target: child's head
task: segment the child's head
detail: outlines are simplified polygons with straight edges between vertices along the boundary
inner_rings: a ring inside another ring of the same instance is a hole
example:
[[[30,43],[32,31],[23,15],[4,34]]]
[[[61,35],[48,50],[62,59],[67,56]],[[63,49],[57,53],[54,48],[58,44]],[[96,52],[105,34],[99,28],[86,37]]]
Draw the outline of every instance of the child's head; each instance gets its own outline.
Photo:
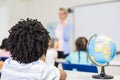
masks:
[[[9,51],[9,47],[8,38],[5,38],[5,40],[4,38],[0,47],[0,49],[6,49],[4,50]]]
[[[40,22],[35,19],[35,20],[27,18],[27,20],[23,20],[19,21],[16,25],[13,26],[9,32],[10,32],[9,38],[10,46],[11,44],[10,48],[11,54],[13,59],[21,63],[30,63],[34,61],[36,61],[42,57],[40,56],[46,55],[46,51],[48,47],[49,35],[47,31]]]
[[[77,52],[78,51],[86,51],[87,44],[88,40],[84,37],[80,37],[76,40],[75,44]]]

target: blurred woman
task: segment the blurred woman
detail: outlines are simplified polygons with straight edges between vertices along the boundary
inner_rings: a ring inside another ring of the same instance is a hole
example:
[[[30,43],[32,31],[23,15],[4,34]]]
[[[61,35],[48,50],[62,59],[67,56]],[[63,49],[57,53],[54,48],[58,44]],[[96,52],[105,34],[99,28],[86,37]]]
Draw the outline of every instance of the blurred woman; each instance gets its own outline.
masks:
[[[66,62],[76,64],[90,64],[90,61],[87,54],[86,49],[88,40],[84,37],[80,37],[76,40],[75,44],[76,48],[76,51],[71,53],[67,58],[66,56]]]
[[[60,22],[56,25],[54,33],[55,33],[55,38],[56,38],[58,43],[57,45],[58,49],[57,47],[58,53],[58,58],[65,58],[70,52],[70,35],[72,30],[72,26],[67,20],[68,13],[66,9],[64,8],[60,8],[59,11],[59,16]]]

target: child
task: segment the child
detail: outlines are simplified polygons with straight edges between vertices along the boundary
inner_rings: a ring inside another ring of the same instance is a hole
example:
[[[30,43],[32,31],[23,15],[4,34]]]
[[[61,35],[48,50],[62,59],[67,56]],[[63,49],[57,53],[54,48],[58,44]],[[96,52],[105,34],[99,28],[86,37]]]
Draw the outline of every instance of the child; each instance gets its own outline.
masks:
[[[2,42],[2,43],[0,47],[0,57],[10,57],[11,55],[10,56],[9,46],[8,39],[6,37]]]
[[[76,64],[90,64],[90,62],[88,58],[86,50],[87,42],[88,42],[86,38],[84,37],[80,37],[76,40],[75,45],[76,47],[76,51],[72,53],[67,57],[66,58],[66,62]]]
[[[2,70],[1,80],[59,80],[61,71],[60,71],[55,67],[51,65],[52,66],[47,66],[44,61],[45,61],[45,57],[46,53],[48,47],[49,35],[47,31],[39,21],[30,19],[28,18],[27,20],[23,20],[19,21],[16,25],[13,26],[9,32],[10,32],[9,39],[8,37],[10,44],[10,50],[12,57],[6,60],[4,63]],[[66,76],[62,76],[63,80],[64,80]],[[65,74],[64,70],[63,72],[62,70],[63,74],[61,75]]]
[[[55,61],[57,58],[57,51],[54,49],[54,45],[55,41],[56,40],[53,39],[49,40],[49,47],[46,54],[46,64],[49,65],[55,65]]]
[[[3,63],[3,61],[9,57],[12,55],[10,55],[9,46],[8,39],[6,37],[5,40],[4,38],[0,47],[0,59],[1,57],[0,64],[0,69],[2,69]],[[2,59],[4,57],[6,58],[3,60]]]

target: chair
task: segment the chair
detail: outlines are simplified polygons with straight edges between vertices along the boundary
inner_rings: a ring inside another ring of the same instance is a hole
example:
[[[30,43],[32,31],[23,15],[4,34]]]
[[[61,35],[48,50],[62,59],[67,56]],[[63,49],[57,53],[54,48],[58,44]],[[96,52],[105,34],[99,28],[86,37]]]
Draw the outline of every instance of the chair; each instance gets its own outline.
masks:
[[[66,63],[62,63],[62,66],[64,70],[75,70],[83,72],[89,72],[94,73],[98,73],[98,71],[97,67],[93,65],[89,65],[77,64],[72,64]]]
[[[0,57],[1,62],[2,61],[5,61],[8,57]]]

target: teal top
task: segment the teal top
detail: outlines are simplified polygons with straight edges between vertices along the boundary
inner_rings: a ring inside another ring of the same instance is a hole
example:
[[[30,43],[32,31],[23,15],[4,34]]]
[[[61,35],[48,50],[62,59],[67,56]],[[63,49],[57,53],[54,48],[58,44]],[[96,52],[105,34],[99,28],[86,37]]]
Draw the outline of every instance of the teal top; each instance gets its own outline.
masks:
[[[66,60],[66,62],[74,64],[87,64],[85,65],[91,64],[90,59],[89,61],[88,56],[86,52],[84,51],[79,51],[81,52],[77,51],[75,52],[73,52],[68,55],[70,56],[67,56],[65,60]]]

